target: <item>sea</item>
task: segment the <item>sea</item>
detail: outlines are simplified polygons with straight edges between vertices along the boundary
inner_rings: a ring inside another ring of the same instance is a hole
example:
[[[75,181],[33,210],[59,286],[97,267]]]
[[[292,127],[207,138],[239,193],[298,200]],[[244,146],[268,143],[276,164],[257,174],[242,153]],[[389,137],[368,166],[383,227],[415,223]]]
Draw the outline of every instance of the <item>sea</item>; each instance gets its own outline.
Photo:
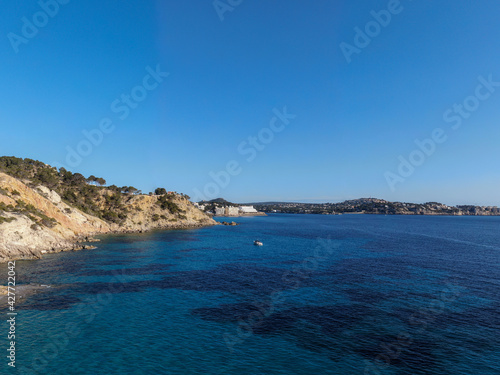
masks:
[[[17,284],[43,284],[45,289],[16,304],[15,367],[8,366],[7,314],[2,314],[0,341],[4,355],[0,367],[0,374],[96,375],[153,374],[267,374],[385,374],[389,375],[500,374],[500,217],[404,216],[363,215],[301,215],[271,214],[266,217],[230,218],[240,225],[120,235],[102,236],[97,249],[44,255],[42,260],[15,262]],[[264,246],[254,246],[254,240],[261,240]]]

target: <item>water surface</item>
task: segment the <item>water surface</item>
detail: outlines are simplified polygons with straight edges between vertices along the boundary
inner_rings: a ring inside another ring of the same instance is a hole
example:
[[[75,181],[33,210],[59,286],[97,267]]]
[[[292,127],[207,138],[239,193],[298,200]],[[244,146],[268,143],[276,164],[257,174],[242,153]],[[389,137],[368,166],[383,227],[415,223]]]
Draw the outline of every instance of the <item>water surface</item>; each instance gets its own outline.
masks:
[[[17,261],[18,282],[49,284],[52,288],[36,295],[19,307],[17,330],[17,368],[13,370],[2,364],[1,373],[53,374],[361,374],[500,374],[500,273],[499,269],[500,217],[424,217],[353,215],[277,215],[237,219],[241,225],[104,237],[96,250],[49,255],[38,261]],[[253,246],[254,239],[262,240],[264,247]]]

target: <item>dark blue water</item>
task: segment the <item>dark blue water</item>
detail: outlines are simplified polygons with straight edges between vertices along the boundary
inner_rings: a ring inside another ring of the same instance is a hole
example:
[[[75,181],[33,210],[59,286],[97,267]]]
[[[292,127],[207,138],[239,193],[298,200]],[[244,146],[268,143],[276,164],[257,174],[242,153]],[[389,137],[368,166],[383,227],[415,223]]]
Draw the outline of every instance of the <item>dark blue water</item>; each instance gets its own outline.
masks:
[[[1,373],[53,374],[377,374],[500,374],[500,217],[412,217],[355,215],[332,216],[302,215],[272,215],[268,217],[241,218],[237,227],[221,227],[105,237],[95,250],[50,255],[39,261],[17,262],[18,281],[25,283],[51,284],[53,288],[34,296],[19,308],[17,328],[17,368],[13,370],[1,363]],[[252,245],[254,238],[263,241],[264,247]]]

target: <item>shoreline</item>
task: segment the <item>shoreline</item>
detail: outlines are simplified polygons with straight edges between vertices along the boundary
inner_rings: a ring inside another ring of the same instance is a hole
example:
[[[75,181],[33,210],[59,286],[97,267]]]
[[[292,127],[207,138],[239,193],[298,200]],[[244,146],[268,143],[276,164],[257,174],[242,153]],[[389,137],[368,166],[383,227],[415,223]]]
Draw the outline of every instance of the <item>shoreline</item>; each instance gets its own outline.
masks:
[[[336,213],[332,213],[324,214],[326,213],[321,213],[285,212],[267,212],[266,215],[308,215],[331,216],[354,215],[362,215],[385,216],[405,216],[409,217],[416,216],[430,216],[434,217],[438,216],[445,217],[500,217],[500,214],[492,214],[488,215],[484,214],[459,214],[461,215],[453,214],[442,214],[438,213],[432,214],[427,213],[423,214],[396,213],[394,214],[379,213],[365,212],[354,212]]]
[[[328,216],[341,216],[345,215],[356,216],[362,215],[381,216],[400,216],[411,217],[415,216],[442,217],[500,217],[500,215],[464,215],[442,214],[378,214],[371,212],[348,212],[337,214],[325,214],[315,213],[293,212],[267,212],[266,216],[273,215],[305,215]]]
[[[249,213],[234,215],[214,215],[210,217],[229,217],[233,218],[240,217],[246,217],[263,216],[267,216],[267,213],[263,212],[259,212],[255,213]]]
[[[93,250],[98,248],[91,243],[101,242],[96,236],[102,236],[126,234],[138,234],[147,233],[155,231],[163,231],[185,229],[196,229],[213,226],[222,225],[216,221],[215,223],[181,224],[155,227],[151,228],[137,229],[111,230],[107,232],[96,232],[83,235],[76,235],[75,237],[66,240],[62,244],[52,246],[50,249],[45,248],[37,251],[37,253],[32,252],[32,256],[15,257],[0,261],[0,264],[5,264],[11,261],[27,260],[30,261],[41,259],[43,255],[74,251]]]

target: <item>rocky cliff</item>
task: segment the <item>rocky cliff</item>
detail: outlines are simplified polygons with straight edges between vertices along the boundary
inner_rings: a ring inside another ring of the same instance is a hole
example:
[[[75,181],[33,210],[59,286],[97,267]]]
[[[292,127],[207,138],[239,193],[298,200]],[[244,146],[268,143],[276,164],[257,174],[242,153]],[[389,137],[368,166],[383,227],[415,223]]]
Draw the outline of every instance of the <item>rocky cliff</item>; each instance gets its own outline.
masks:
[[[92,199],[98,213],[116,207],[120,219],[115,222],[81,211],[88,206],[88,196],[86,201],[87,205],[80,209],[63,200],[59,193],[43,185],[36,184],[32,179],[22,181],[0,171],[0,262],[16,259],[39,258],[45,253],[85,248],[82,242],[92,235],[109,233],[138,232],[156,229],[195,227],[216,224],[214,220],[194,206],[187,197],[180,194],[172,193],[161,195],[147,195],[119,194],[104,187],[100,188]],[[119,200],[119,206],[105,205],[110,199]]]

